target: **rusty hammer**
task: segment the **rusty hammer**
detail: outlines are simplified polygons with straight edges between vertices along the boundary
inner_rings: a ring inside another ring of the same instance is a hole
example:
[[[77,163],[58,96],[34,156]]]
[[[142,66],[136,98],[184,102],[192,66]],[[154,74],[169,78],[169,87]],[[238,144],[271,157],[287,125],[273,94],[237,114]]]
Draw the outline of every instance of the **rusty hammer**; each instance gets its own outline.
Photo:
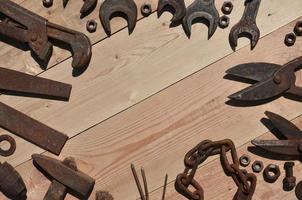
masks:
[[[32,157],[35,165],[45,176],[49,178],[52,182],[43,200],[64,200],[67,193],[69,193],[81,199],[84,199],[89,197],[93,189],[95,182],[95,180],[82,172],[78,171],[74,158],[71,157],[67,158],[62,162],[58,160],[42,155],[37,154],[33,154]]]

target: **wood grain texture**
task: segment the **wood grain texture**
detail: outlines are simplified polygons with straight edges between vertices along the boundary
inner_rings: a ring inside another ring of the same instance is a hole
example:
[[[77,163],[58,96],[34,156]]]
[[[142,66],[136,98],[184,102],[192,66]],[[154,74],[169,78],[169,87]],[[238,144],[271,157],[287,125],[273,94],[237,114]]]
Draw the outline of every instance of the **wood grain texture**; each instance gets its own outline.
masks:
[[[262,61],[283,64],[301,55],[302,49],[302,41],[298,40],[294,47],[288,49],[283,43],[284,34],[291,30],[295,21],[261,39],[256,50],[252,52],[246,47],[213,64],[137,105],[107,120],[72,139],[67,143],[60,157],[73,156],[77,159],[80,169],[97,179],[95,190],[102,189],[111,191],[116,199],[133,199],[139,197],[130,170],[130,163],[134,162],[137,167],[144,166],[148,177],[150,192],[162,185],[165,172],[169,173],[169,181],[173,181],[177,174],[183,170],[183,155],[200,141],[206,139],[216,140],[227,138],[233,139],[236,145],[240,146],[261,135],[268,130],[258,121],[263,117],[266,110],[282,114],[286,119],[292,119],[301,114],[302,109],[299,102],[283,98],[278,99],[268,104],[252,107],[236,107],[225,105],[228,95],[247,86],[244,84],[222,79],[227,69],[237,64],[255,61]],[[17,167],[24,178],[28,187],[29,199],[39,199],[46,191],[49,181],[42,177],[29,161]]]
[[[197,181],[201,184],[205,191],[205,198],[208,199],[232,199],[232,198],[236,192],[236,186],[233,182],[232,178],[226,176],[223,171],[220,163],[219,159],[216,159],[201,167],[198,171],[195,177]],[[276,164],[280,167],[281,175],[275,183],[271,184],[264,181],[263,177],[263,173],[254,173],[257,177],[257,185],[253,200],[273,199],[276,200],[292,199],[296,199],[295,195],[294,190],[290,191],[284,191],[282,181],[285,176],[284,165],[285,161],[277,160],[273,160],[261,157],[252,153],[247,150],[248,148],[254,146],[249,142],[243,145],[239,148],[237,150],[239,156],[247,154],[251,156],[251,165],[245,168],[248,172],[252,172],[251,166],[254,161],[257,160],[263,161],[265,167],[269,164]],[[171,182],[167,188],[167,194],[166,199],[184,199],[181,195],[176,192],[174,188],[174,182]],[[296,180],[297,185],[302,179],[302,166],[299,161],[295,161],[294,172],[294,176],[296,176],[297,182]],[[150,196],[150,199],[160,199],[162,192],[162,187],[152,193]],[[270,140],[271,139],[276,139],[272,133],[268,132],[259,137],[258,139]],[[292,121],[302,130],[302,116],[300,116]]]
[[[12,0],[21,6],[47,19],[51,22],[59,24],[64,27],[66,27],[85,33],[90,39],[93,44],[107,38],[99,19],[99,8],[103,1],[103,0],[98,1],[98,5],[92,13],[84,18],[80,19],[80,10],[84,2],[82,0],[70,1],[64,9],[61,0],[54,1],[53,6],[49,8],[45,8],[42,4],[42,0]],[[24,50],[16,48],[4,42],[8,40],[0,38],[0,58],[0,66],[9,68],[29,73],[34,75],[43,72],[43,68],[48,68],[63,61],[71,56],[71,53],[58,47],[54,46],[53,54],[48,63],[37,63],[31,55],[31,53],[27,47],[23,46]],[[111,20],[111,26],[113,34],[118,31],[125,28],[127,25],[126,21],[122,18],[117,17]],[[98,26],[96,33],[88,33],[86,29],[86,22],[90,19],[96,19]],[[148,0],[154,10],[157,8],[157,1],[153,0]],[[139,8],[145,1],[143,0],[134,0]],[[69,74],[72,70],[70,63],[66,66],[69,70]],[[138,14],[138,19],[142,18],[140,11]]]
[[[69,102],[62,102],[49,100],[10,96],[1,96],[0,100],[42,122],[72,137],[132,106],[191,74],[232,53],[228,43],[228,29],[218,30],[209,42],[206,37],[208,29],[204,26],[194,25],[191,40],[186,37],[181,27],[169,28],[168,25],[171,18],[171,14],[165,13],[160,19],[154,14],[138,23],[134,33],[129,37],[128,32],[124,30],[95,45],[93,49],[94,54],[90,66],[84,74],[75,78],[70,74],[70,59],[43,73],[42,77],[48,78],[73,84],[72,96]],[[292,0],[288,3],[282,4],[276,0],[262,1],[258,17],[258,24],[262,32],[262,36],[267,34],[301,15],[301,9],[299,9],[302,4],[301,0]],[[32,153],[42,153],[41,149],[17,138],[17,145],[21,146],[13,157],[0,160],[7,160],[15,166],[29,159]],[[243,9],[242,0],[233,1],[235,8],[232,14],[232,24],[236,23],[241,16]],[[247,44],[248,40],[240,40],[240,46]],[[217,81],[221,82],[221,77],[217,77]],[[221,0],[217,6],[221,6]],[[291,10],[290,14],[286,10]],[[280,38],[280,43],[284,40]],[[250,52],[248,47],[246,52]]]

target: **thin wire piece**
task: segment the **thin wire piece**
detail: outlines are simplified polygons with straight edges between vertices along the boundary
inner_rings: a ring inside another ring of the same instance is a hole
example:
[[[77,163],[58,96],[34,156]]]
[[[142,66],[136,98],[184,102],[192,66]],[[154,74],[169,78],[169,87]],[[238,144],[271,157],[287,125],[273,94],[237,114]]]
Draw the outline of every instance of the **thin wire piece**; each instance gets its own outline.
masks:
[[[144,169],[142,166],[141,171],[141,172],[143,180],[144,187],[146,200],[149,200],[149,195],[147,181]]]
[[[167,185],[168,178],[168,174],[166,174],[164,182],[163,192],[162,196],[162,200],[165,200],[165,197]]]
[[[135,167],[132,163],[131,165],[131,169],[136,183],[140,196],[142,200],[146,200],[145,197],[144,192],[143,194],[143,190],[138,177]]]

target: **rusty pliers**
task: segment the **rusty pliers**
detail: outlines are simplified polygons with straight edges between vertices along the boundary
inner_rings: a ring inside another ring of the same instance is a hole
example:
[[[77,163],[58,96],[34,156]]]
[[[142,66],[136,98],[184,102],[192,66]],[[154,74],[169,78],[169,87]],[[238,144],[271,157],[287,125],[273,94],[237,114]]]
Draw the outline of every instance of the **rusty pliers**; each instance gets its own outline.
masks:
[[[277,129],[280,140],[260,140],[256,139],[252,141],[252,144],[263,149],[263,150],[267,151],[276,155],[281,155],[286,157],[290,159],[293,158],[302,156],[302,134],[301,130],[292,123],[284,118],[274,113],[270,112],[265,112],[266,115],[272,123],[275,129]]]
[[[28,44],[31,50],[36,54],[39,59],[43,61],[47,61],[51,55],[52,51],[52,45],[49,41],[50,38],[70,46],[73,56],[72,67],[77,68],[86,67],[90,60],[92,52],[91,51],[91,44],[89,38],[85,35],[79,32],[48,22],[47,19],[41,17],[30,11],[23,8],[15,3],[8,0],[0,0],[0,15],[2,19],[0,21],[0,34],[15,40],[19,42]]]
[[[298,69],[302,67],[302,57],[299,57],[282,66],[277,64],[267,63],[249,63],[238,65],[226,71],[227,75],[228,74],[236,77],[258,82],[253,85],[236,93],[229,96],[230,99],[244,101],[251,101],[268,100],[272,98],[275,98],[283,94],[289,94],[302,97],[302,88],[295,85],[296,78],[295,73]]]

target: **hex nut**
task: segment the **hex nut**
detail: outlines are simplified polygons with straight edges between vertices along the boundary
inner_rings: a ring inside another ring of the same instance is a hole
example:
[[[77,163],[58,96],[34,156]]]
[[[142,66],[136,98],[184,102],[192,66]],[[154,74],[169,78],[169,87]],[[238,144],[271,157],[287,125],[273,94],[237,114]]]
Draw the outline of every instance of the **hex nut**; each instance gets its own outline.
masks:
[[[249,155],[243,154],[245,155],[243,155],[239,158],[240,164],[241,166],[246,167],[250,164],[251,160]]]
[[[97,22],[94,20],[89,20],[88,22],[87,20],[86,28],[88,32],[92,33],[96,31],[97,27]]]
[[[223,14],[228,15],[232,12],[233,8],[233,3],[229,1],[225,1],[227,2],[224,2],[221,9],[223,13]]]
[[[285,36],[285,40],[284,41],[287,46],[293,46],[295,44],[296,40],[296,35],[294,33],[290,33]]]
[[[302,36],[302,21],[298,21],[295,26],[294,31],[297,36]]]
[[[53,4],[53,0],[42,0],[43,6],[48,8],[49,6],[50,8]]]
[[[230,20],[228,16],[223,15],[223,17],[222,15],[219,19],[219,27],[223,29],[228,27],[229,25]]]
[[[278,179],[281,174],[279,166],[274,164],[270,164],[264,169],[263,176],[265,181],[269,183],[273,183]]]
[[[141,8],[141,12],[144,17],[145,17],[149,16],[152,12],[152,8],[151,4],[147,3],[146,3],[142,5]]]
[[[259,173],[263,170],[264,166],[262,161],[254,161],[253,165],[252,163],[252,168],[253,172],[258,173]]]

